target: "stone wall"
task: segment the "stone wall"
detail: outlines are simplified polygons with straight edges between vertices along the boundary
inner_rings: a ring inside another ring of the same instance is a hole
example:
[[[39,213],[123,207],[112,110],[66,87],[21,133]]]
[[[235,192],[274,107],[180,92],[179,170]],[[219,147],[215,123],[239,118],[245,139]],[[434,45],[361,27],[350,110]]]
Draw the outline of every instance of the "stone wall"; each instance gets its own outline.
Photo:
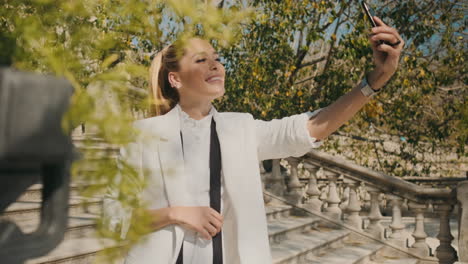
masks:
[[[331,154],[335,154],[355,162],[360,165],[368,167],[391,175],[402,176],[420,176],[443,177],[466,177],[468,169],[468,157],[457,155],[455,148],[435,146],[425,143],[418,144],[416,148],[412,148],[404,139],[394,136],[383,135],[378,137],[359,138],[359,139],[341,135],[334,134],[327,139],[321,150]]]

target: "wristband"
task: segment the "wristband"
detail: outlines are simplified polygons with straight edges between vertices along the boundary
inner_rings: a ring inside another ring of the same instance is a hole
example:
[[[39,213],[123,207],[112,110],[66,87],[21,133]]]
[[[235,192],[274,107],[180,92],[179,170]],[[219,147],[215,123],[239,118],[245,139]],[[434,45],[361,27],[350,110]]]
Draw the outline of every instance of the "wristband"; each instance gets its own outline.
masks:
[[[380,88],[379,90],[375,90],[368,84],[367,77],[364,77],[364,78],[359,85],[359,88],[363,95],[367,97],[372,97],[380,91]]]

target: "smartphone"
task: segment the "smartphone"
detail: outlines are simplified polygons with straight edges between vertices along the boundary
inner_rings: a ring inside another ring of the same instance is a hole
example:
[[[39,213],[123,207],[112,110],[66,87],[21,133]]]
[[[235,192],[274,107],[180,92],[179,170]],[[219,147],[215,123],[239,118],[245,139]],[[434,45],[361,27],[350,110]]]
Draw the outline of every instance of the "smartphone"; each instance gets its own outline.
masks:
[[[365,14],[370,22],[372,26],[373,27],[377,27],[377,24],[376,24],[370,11],[370,9],[366,3],[364,2],[366,1],[361,1],[361,4]]]
[[[373,18],[373,16],[370,11],[370,9],[367,4],[366,4],[364,0],[360,2],[362,3],[361,4],[363,9],[366,16],[370,22],[372,26],[373,27],[377,27],[377,25]],[[379,42],[380,44],[387,43],[382,40],[380,40]]]

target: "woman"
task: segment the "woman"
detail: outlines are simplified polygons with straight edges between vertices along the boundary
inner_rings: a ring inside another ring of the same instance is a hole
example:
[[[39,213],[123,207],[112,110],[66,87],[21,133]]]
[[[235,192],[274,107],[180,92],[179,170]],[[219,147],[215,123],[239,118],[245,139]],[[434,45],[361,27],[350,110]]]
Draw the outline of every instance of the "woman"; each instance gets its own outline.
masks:
[[[153,217],[152,226],[154,231],[130,251],[125,262],[134,264],[153,263],[231,263],[253,264],[272,263],[271,258],[258,164],[260,160],[303,155],[352,117],[390,78],[397,69],[400,54],[404,44],[396,30],[386,25],[375,16],[378,27],[373,28],[369,39],[372,47],[375,67],[355,88],[324,109],[271,121],[254,120],[250,114],[240,113],[218,113],[210,103],[224,94],[225,70],[212,46],[205,40],[194,38],[189,40],[182,50],[183,55],[178,60],[176,47],[172,45],[162,51],[154,58],[150,71],[151,92],[155,100],[154,111],[157,117],[136,121],[135,126],[143,132],[156,135],[157,139],[149,140],[137,139],[121,152],[123,158],[135,166],[148,181],[148,186],[142,194],[142,198],[149,203],[150,212]],[[379,44],[381,40],[391,44]]]

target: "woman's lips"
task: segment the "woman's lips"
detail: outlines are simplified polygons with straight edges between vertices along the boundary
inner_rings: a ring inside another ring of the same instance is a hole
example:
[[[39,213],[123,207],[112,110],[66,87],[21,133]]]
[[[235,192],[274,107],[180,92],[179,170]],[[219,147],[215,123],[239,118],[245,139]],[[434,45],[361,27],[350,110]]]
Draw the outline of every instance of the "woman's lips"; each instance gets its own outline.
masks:
[[[224,79],[222,77],[216,76],[212,76],[214,77],[211,77],[205,80],[209,83],[220,82],[224,82]]]

